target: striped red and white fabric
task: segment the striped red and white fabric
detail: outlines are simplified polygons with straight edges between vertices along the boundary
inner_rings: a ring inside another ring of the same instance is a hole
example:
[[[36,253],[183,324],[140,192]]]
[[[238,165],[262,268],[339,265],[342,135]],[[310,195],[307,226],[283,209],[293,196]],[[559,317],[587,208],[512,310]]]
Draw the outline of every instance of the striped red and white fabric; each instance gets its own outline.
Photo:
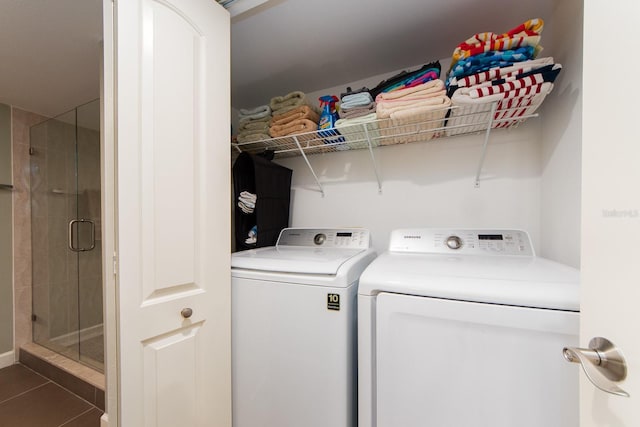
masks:
[[[506,128],[517,124],[526,116],[533,114],[542,103],[548,93],[552,92],[553,84],[549,82],[544,82],[525,87],[485,96],[480,98],[473,98],[468,94],[476,88],[462,88],[455,92],[452,98],[453,107],[447,123],[447,135],[451,136],[460,134],[477,132],[486,130],[488,124],[491,120],[491,104],[496,103],[496,109],[493,117],[492,128]]]
[[[468,95],[472,98],[479,98],[501,93],[502,93],[524,89],[544,83],[544,77],[540,74],[534,74],[518,79],[514,79],[498,85],[491,85],[471,88]]]
[[[458,79],[452,79],[450,85],[456,85],[459,87],[469,87],[489,81],[504,78],[513,77],[554,63],[553,57],[542,58],[516,63],[509,67],[495,68],[469,76]]]

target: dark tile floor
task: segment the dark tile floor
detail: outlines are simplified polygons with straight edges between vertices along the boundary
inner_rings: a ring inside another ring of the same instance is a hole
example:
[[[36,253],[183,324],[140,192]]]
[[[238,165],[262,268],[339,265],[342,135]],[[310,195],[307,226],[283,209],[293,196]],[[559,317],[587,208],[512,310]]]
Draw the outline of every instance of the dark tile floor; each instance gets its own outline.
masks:
[[[17,364],[0,370],[0,427],[99,427],[102,411],[79,397],[22,365]]]

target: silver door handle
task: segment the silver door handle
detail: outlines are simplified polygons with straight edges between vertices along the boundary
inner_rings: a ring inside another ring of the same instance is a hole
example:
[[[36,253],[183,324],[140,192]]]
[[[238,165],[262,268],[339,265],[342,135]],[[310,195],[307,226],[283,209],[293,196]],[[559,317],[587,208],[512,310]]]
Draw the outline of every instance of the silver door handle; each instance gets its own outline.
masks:
[[[81,252],[93,250],[95,247],[95,225],[94,221],[87,219],[74,219],[69,222],[68,227],[68,245],[69,249],[75,252]],[[75,247],[74,242],[74,225],[78,223],[89,223],[91,227],[90,229],[91,231],[90,239],[91,243],[89,247],[81,248]]]
[[[589,349],[573,347],[564,347],[563,354],[567,361],[575,363],[580,363],[587,377],[596,387],[605,392],[620,396],[627,397],[631,396],[614,383],[625,379],[627,374],[626,362],[621,352],[617,349],[613,343],[606,339],[601,337],[594,337],[589,343]]]

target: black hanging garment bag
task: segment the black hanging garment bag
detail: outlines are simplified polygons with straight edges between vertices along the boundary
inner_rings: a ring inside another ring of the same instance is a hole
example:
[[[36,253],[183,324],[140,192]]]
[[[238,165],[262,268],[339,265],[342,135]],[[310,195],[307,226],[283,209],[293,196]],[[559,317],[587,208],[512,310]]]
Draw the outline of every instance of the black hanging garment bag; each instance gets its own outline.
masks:
[[[275,245],[281,230],[289,226],[289,216],[292,170],[272,162],[263,157],[241,152],[233,166],[235,231],[236,247],[237,251]],[[240,195],[244,191],[256,195],[255,207],[251,213],[244,212],[238,204]],[[250,231],[255,225],[257,229],[257,238],[255,243],[247,243]]]

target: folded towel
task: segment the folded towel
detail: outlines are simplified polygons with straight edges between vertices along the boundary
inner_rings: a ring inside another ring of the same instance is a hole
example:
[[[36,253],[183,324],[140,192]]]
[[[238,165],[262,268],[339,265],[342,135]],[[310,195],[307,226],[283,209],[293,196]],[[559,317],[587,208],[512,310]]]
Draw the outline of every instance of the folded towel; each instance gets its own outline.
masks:
[[[308,119],[299,119],[285,125],[276,125],[271,127],[269,131],[270,135],[275,138],[285,136],[309,132],[313,132],[317,130],[318,124]]]
[[[451,80],[454,76],[458,78],[488,70],[492,68],[509,66],[515,63],[535,58],[538,52],[534,47],[528,46],[513,50],[499,51],[491,51],[483,53],[466,58],[460,59],[452,68],[448,76],[448,84]]]
[[[499,93],[502,93],[524,88],[548,82],[552,83],[555,79],[561,70],[561,64],[556,64],[550,69],[542,72],[532,73],[528,73],[525,75],[518,76],[517,78],[507,80],[503,79],[493,82],[493,84],[481,87],[482,86],[475,86],[470,88],[469,95],[472,98],[479,98]]]
[[[264,132],[268,131],[270,121],[248,121],[250,122],[245,122],[240,125],[238,132],[238,134],[248,133],[255,133],[255,131],[264,131]]]
[[[384,92],[388,92],[400,89],[412,87],[421,84],[425,83],[429,81],[439,79],[439,70],[430,70],[419,76],[409,78],[394,85],[389,86],[382,91]]]
[[[263,105],[250,109],[240,109],[239,112],[239,116],[240,118],[253,116],[257,115],[261,115],[265,113],[268,115],[272,114],[271,113],[271,107],[268,105]]]
[[[283,96],[279,96],[275,97],[270,100],[270,106],[272,110],[272,114],[276,115],[300,106],[306,103],[306,96],[303,92],[299,91],[295,91]]]
[[[412,71],[407,71],[405,70],[381,82],[374,88],[369,91],[374,99],[382,92],[388,90],[389,87],[393,87],[406,81],[410,81],[418,76],[422,75],[431,71],[436,72],[438,77],[440,74],[441,66],[438,60],[431,63],[423,65],[420,69]]]
[[[347,109],[351,108],[364,106],[370,104],[374,100],[368,92],[361,92],[357,94],[348,95],[342,98],[340,105],[341,109]]]
[[[356,118],[367,115],[373,113],[375,114],[377,104],[375,102],[371,102],[368,104],[360,107],[346,108],[342,108],[339,112],[339,117],[342,119],[349,119]]]
[[[285,125],[299,119],[308,119],[317,123],[319,120],[319,116],[310,106],[306,105],[302,105],[291,110],[278,115],[274,115],[271,120],[271,126],[278,125]]]
[[[348,146],[351,149],[365,148],[368,146],[367,135],[373,146],[378,146],[379,136],[377,117],[375,112],[369,114],[355,118],[349,119],[340,119],[335,122],[335,128],[339,130],[340,134],[344,136],[345,140],[349,143]]]
[[[249,201],[255,203],[257,199],[257,198],[256,194],[248,192],[249,191],[242,191],[239,196],[239,199],[246,200],[244,201]]]
[[[270,135],[266,133],[260,132],[259,131],[255,133],[249,133],[241,134],[237,135],[237,139],[238,143],[245,143],[266,140],[270,139]]]
[[[552,57],[545,57],[516,63],[505,67],[496,67],[471,75],[458,78],[455,77],[449,80],[449,87],[467,87],[495,79],[518,75],[524,73],[535,70],[544,66],[551,65],[555,62]]]
[[[380,145],[385,145],[398,144],[412,142],[427,141],[438,135],[441,131],[444,125],[444,120],[451,104],[451,100],[445,96],[426,100],[410,102],[402,108],[389,111],[378,112],[378,117],[381,117],[381,113],[388,118],[379,122],[381,138]]]
[[[533,114],[542,103],[546,96],[553,88],[553,84],[549,82],[536,85],[503,93],[491,95],[480,98],[471,98],[470,93],[475,87],[458,89],[452,98],[452,104],[458,108],[452,109],[447,124],[447,135],[451,136],[463,133],[471,133],[485,130],[491,118],[491,107],[494,102],[496,106],[492,128],[506,128],[520,122],[523,116]]]
[[[402,100],[396,100],[392,102],[379,102],[377,108],[377,117],[380,119],[392,117],[396,113],[405,110],[414,110],[418,108],[425,108],[431,110],[445,108],[450,105],[450,100],[446,95],[444,90],[441,91],[439,96],[425,98],[421,98]]]
[[[455,105],[481,103],[489,103],[499,101],[505,99],[511,99],[516,98],[529,97],[539,93],[543,93],[548,94],[553,88],[553,83],[545,82],[499,93],[496,93],[480,97],[472,97],[470,92],[475,91],[474,87],[468,88],[460,88],[453,96],[452,100]]]
[[[452,55],[452,62],[450,68],[461,59],[489,51],[496,51],[516,49],[520,47],[531,46],[538,46],[541,38],[540,35],[543,29],[544,23],[542,19],[532,19],[503,34],[495,34],[491,32],[487,32],[476,34],[457,46]]]
[[[398,90],[392,92],[380,93],[376,98],[377,103],[393,100],[428,97],[432,97],[441,96],[444,89],[444,82],[438,79],[439,80],[433,80],[417,86]]]
[[[239,122],[241,125],[244,123],[255,121],[260,121],[269,120],[271,116],[271,112],[269,111],[263,111],[248,115],[239,115]]]

